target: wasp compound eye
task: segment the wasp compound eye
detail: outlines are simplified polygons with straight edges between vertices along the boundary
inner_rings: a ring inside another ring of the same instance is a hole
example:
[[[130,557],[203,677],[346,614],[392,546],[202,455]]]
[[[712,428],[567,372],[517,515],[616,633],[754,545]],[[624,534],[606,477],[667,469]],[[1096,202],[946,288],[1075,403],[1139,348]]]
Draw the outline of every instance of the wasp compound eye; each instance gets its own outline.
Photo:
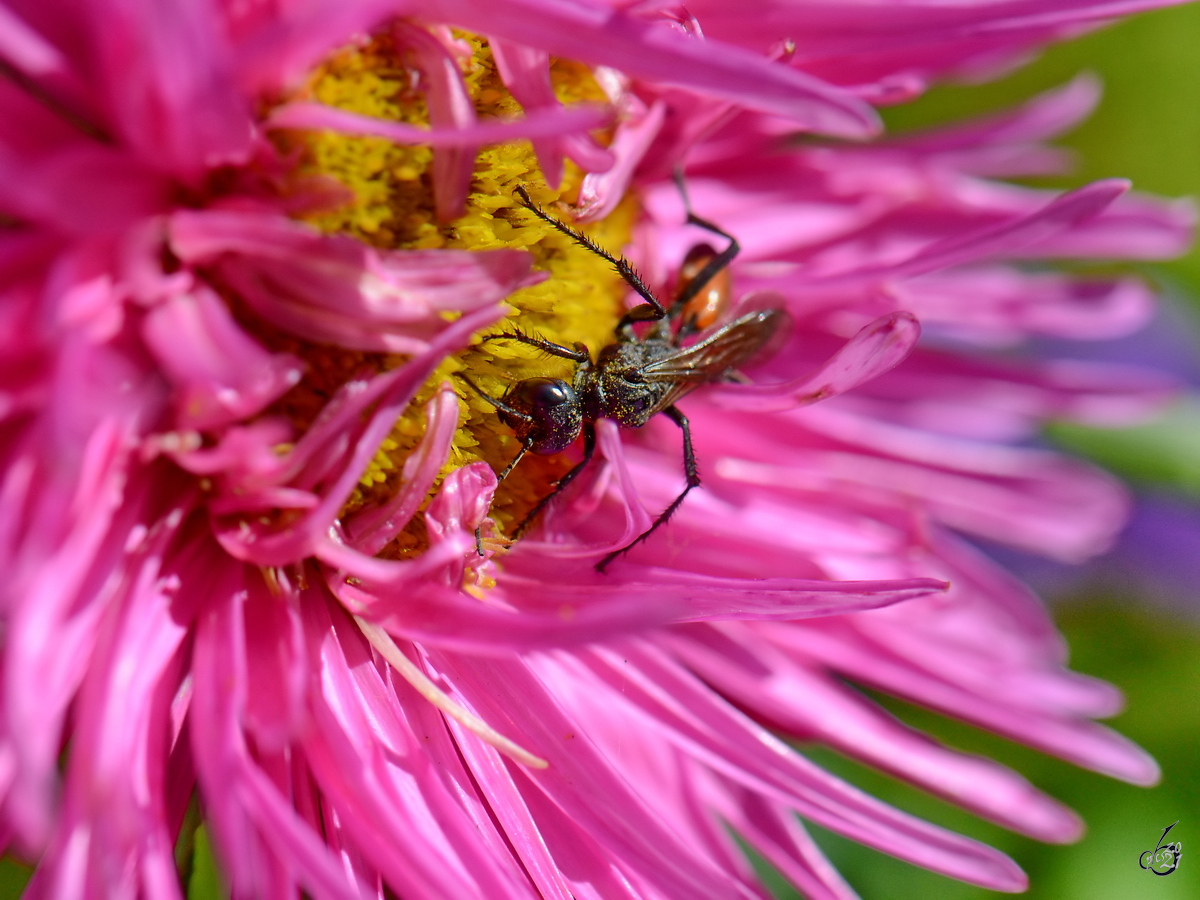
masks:
[[[546,455],[557,453],[571,445],[580,435],[583,419],[581,404],[575,390],[567,383],[559,379],[531,378],[519,382],[512,386],[503,398],[504,404],[518,413],[520,417],[501,413],[501,419],[513,429],[521,443],[534,453]]]

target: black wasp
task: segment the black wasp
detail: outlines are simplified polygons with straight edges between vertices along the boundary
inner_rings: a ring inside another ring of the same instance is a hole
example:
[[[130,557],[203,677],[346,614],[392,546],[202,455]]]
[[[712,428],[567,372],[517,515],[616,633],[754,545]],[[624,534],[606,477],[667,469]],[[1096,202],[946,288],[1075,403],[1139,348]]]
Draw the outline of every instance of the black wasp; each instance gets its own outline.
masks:
[[[594,363],[582,342],[569,347],[518,332],[489,335],[481,341],[514,340],[577,364],[573,382],[543,377],[525,379],[512,385],[500,400],[489,396],[463,375],[464,379],[498,410],[499,419],[513,429],[523,448],[498,477],[502,481],[528,451],[549,456],[567,448],[582,434],[584,441],[582,460],[556,483],[551,493],[541,499],[516,528],[512,538],[517,539],[540,512],[579,475],[593,457],[596,445],[595,420],[608,417],[629,428],[642,427],[658,412],[667,415],[682,431],[686,487],[644,533],[626,546],[606,555],[595,567],[599,571],[665,524],[691,490],[701,484],[687,417],[674,404],[702,384],[740,379],[737,367],[754,358],[786,320],[786,314],[775,308],[746,313],[685,346],[686,339],[714,323],[729,305],[728,265],[741,249],[734,237],[688,210],[688,222],[729,240],[725,249],[718,253],[706,245],[695,246],[685,261],[671,307],[664,306],[624,258],[612,256],[581,233],[542,211],[520,186],[516,190],[524,207],[593,253],[605,258],[645,302],[629,310],[617,324],[614,341],[603,348]],[[635,332],[634,325],[653,322],[641,337]]]

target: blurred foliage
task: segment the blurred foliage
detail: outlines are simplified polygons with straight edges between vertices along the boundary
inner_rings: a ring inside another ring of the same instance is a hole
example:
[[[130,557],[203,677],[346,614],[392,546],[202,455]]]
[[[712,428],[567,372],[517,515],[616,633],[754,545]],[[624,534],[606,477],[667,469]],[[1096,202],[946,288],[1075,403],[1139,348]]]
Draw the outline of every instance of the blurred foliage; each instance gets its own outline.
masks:
[[[1193,394],[1178,401],[1159,418],[1140,426],[1122,429],[1102,430],[1065,422],[1053,424],[1048,430],[1049,437],[1060,446],[1090,457],[1100,464],[1136,484],[1148,486],[1168,486],[1189,498],[1200,499],[1200,395]]]
[[[0,859],[0,900],[16,900],[21,896],[32,873],[30,868],[7,856]]]
[[[222,883],[215,861],[205,826],[199,825],[195,832],[194,849],[188,883],[187,900],[227,900],[229,893]]]

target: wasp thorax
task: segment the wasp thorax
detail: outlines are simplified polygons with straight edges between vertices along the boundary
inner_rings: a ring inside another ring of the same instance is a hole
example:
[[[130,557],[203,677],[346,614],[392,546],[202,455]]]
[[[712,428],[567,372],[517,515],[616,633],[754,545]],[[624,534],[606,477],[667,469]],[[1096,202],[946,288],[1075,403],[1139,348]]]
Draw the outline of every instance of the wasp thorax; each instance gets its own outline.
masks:
[[[515,431],[517,437],[526,448],[533,453],[549,455],[560,452],[572,444],[580,435],[583,417],[578,395],[568,383],[559,379],[531,378],[515,383],[504,396],[503,403],[518,415],[501,410],[500,418]]]

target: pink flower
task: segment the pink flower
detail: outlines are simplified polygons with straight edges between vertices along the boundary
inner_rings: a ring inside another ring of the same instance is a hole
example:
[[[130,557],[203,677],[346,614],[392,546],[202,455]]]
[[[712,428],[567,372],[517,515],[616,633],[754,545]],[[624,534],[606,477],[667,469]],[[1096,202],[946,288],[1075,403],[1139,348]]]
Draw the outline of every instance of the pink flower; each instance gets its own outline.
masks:
[[[1108,423],[1145,412],[1170,386],[1151,372],[1022,359],[1010,349],[1030,335],[1101,339],[1138,327],[1153,299],[1136,280],[1065,275],[1023,262],[1048,258],[1164,258],[1187,245],[1191,208],[1125,195],[1112,180],[1057,197],[989,179],[1048,171],[1063,161],[1041,143],[1088,112],[1096,87],[1084,79],[1008,115],[921,136],[859,143],[879,130],[870,102],[901,100],[942,74],[995,69],[1044,42],[1152,3],[1073,2],[944,4],[626,5],[538,1],[245,3],[56,0],[0,6],[0,204],[7,226],[0,240],[2,665],[0,701],[0,821],[6,842],[38,865],[32,896],[180,896],[173,848],[194,793],[235,897],[400,895],[407,897],[760,897],[728,825],[814,897],[852,897],[795,815],[947,875],[1002,890],[1021,890],[1025,876],[1003,854],[889,808],[820,770],[768,730],[827,744],[1040,840],[1074,840],[1079,819],[1005,767],[935,745],[842,685],[843,677],[932,707],[1118,778],[1150,784],[1157,768],[1141,750],[1090,720],[1119,708],[1114,688],[1065,671],[1063,646],[1037,599],[959,536],[974,535],[1077,561],[1104,549],[1120,526],[1127,498],[1107,475],[1026,443],[1047,415]],[[487,402],[448,376],[506,364],[472,336],[502,319],[506,297],[538,297],[570,327],[612,334],[598,275],[575,284],[591,313],[576,317],[556,266],[600,265],[578,245],[555,251],[512,195],[526,181],[549,197],[574,176],[579,220],[635,219],[630,255],[661,291],[695,240],[669,173],[685,161],[695,211],[736,235],[745,250],[733,265],[738,303],[786,305],[795,327],[749,385],[709,386],[686,399],[704,480],[666,527],[598,575],[595,560],[639,536],[684,484],[676,436],[660,417],[635,433],[597,422],[600,457],[510,552],[499,537],[562,470],[526,466],[497,492],[495,451],[515,444]],[[381,116],[358,94],[325,99],[339,65],[407,112]],[[535,170],[478,161],[518,136],[532,140],[547,187]],[[347,176],[340,133],[387,139],[354,145],[379,167]],[[573,83],[591,102],[561,99],[566,59],[587,64]],[[423,186],[411,210],[401,192],[373,193],[399,183]],[[516,101],[518,118],[486,113]]]

